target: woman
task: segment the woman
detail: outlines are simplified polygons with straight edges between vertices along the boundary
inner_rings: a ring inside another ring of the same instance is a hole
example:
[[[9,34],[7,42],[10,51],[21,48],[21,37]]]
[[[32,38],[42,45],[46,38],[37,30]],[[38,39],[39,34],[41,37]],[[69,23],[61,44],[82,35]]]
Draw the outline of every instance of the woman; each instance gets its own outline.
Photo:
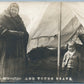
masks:
[[[12,5],[11,3],[7,10],[5,10],[3,14],[0,17],[0,53],[1,51],[0,55],[1,59],[0,67],[2,67],[0,72],[2,73],[0,74],[1,76],[10,77],[8,76],[13,77],[24,77],[26,72],[25,69],[26,71],[26,51],[28,39],[29,36],[27,31],[26,30],[26,29],[22,20],[18,14],[19,12],[19,7],[16,3],[12,3]]]

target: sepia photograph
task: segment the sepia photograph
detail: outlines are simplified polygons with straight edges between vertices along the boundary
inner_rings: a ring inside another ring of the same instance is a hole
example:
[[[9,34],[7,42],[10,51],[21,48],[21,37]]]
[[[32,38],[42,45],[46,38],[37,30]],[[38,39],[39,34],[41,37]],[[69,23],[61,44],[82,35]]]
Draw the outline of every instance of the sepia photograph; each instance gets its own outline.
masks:
[[[44,2],[35,1],[37,2],[32,1],[18,2],[20,1],[17,2],[0,2],[0,82],[3,83],[20,83],[48,83],[84,83],[84,33],[84,2],[52,2],[48,2],[42,1]]]

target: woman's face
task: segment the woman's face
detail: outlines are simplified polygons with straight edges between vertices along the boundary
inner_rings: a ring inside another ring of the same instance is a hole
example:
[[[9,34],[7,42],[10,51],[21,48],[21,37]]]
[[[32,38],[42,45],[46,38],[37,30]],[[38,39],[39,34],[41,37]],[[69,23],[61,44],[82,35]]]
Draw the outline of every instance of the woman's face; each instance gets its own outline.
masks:
[[[13,17],[17,16],[19,12],[19,9],[16,7],[11,7],[10,12]]]

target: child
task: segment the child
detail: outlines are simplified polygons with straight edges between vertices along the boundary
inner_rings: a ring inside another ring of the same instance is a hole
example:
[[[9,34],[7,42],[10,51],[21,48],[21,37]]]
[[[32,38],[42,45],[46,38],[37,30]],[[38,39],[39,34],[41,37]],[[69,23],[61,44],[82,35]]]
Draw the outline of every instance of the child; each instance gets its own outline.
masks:
[[[76,43],[72,41],[68,43],[68,51],[65,53],[62,64],[62,69],[64,70],[65,68],[65,76],[68,77],[72,77],[72,79],[77,80],[78,75],[80,68],[80,53],[78,53],[78,51],[76,49]]]

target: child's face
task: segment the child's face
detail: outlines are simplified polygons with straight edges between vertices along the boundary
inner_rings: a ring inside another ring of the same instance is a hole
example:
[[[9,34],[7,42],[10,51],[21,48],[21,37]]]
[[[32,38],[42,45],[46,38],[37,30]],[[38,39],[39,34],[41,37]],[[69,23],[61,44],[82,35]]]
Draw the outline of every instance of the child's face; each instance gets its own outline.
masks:
[[[73,52],[75,49],[75,47],[73,46],[68,46],[68,50],[71,52]]]

